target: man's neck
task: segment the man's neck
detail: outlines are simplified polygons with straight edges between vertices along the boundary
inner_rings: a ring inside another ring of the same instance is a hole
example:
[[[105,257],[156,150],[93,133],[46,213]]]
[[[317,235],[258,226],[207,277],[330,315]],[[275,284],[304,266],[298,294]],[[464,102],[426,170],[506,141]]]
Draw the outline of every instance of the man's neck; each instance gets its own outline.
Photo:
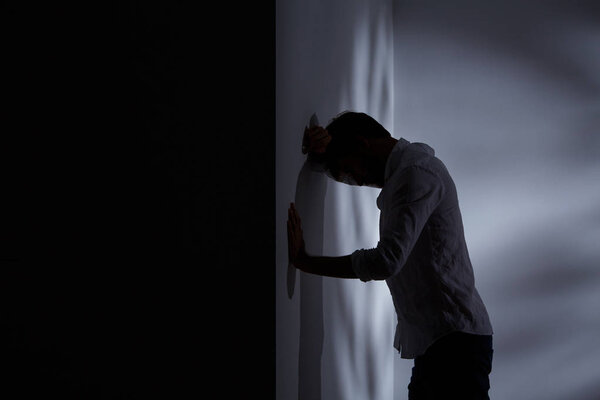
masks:
[[[384,183],[385,175],[385,168],[388,159],[395,146],[398,142],[398,140],[392,137],[372,139],[369,147],[370,155],[376,159],[378,174],[377,182],[375,186],[376,187],[382,188]]]
[[[376,155],[382,159],[384,164],[386,164],[389,157],[394,148],[398,142],[398,140],[392,137],[388,137],[390,138],[379,139],[375,145],[373,149]]]

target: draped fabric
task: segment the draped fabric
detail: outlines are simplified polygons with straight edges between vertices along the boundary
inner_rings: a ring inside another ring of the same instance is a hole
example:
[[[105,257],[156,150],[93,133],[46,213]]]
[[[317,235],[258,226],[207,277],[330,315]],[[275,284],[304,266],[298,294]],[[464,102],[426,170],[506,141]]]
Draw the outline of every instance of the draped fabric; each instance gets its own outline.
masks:
[[[338,112],[352,110],[367,112],[393,133],[393,79],[392,2],[385,0],[378,1],[277,2],[277,106],[277,161],[278,213],[285,211],[290,201],[295,201],[304,227],[307,251],[312,254],[333,256],[349,254],[357,248],[374,246],[377,242],[379,213],[376,204],[378,190],[352,187],[338,183],[303,166],[304,158],[300,152],[301,135],[312,113],[316,113],[324,127]],[[345,280],[312,276],[286,267],[285,242],[278,242],[277,295],[277,397],[283,399],[293,398],[312,399],[391,399],[393,395],[394,361],[393,341],[395,316],[390,294],[384,282],[363,283],[357,280]]]

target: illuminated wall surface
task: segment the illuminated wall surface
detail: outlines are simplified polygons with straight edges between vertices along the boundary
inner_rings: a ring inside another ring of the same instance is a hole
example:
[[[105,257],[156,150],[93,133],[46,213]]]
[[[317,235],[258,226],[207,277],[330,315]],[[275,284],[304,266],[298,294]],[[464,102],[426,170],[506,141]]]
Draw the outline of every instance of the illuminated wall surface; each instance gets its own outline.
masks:
[[[346,255],[358,248],[375,246],[378,239],[377,189],[344,186],[306,169],[300,149],[302,130],[315,111],[323,126],[339,112],[348,109],[366,112],[377,119],[395,136],[430,144],[452,173],[458,189],[466,236],[478,288],[493,321],[495,350],[490,393],[491,399],[600,399],[600,11],[594,2],[565,2],[561,5],[540,2],[328,1],[276,1],[276,224],[276,399],[406,399],[412,361],[401,359],[392,346],[395,316],[386,283],[322,278],[288,268],[285,226],[289,202],[295,201],[303,222],[307,250],[313,254]]]

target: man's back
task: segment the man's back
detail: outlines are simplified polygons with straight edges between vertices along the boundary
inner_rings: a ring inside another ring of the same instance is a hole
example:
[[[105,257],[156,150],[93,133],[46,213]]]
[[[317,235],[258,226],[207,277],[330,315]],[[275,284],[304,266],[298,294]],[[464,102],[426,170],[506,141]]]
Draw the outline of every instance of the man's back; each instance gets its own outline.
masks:
[[[386,279],[392,295],[398,318],[398,323],[394,345],[401,353],[403,358],[413,358],[423,353],[435,340],[448,333],[455,331],[488,335],[492,334],[492,328],[485,306],[476,289],[472,267],[465,240],[462,219],[455,185],[444,164],[436,157],[433,148],[421,143],[411,143],[401,139],[391,155],[386,168],[386,183],[377,201],[381,210],[380,236],[397,233],[396,223],[422,225],[421,230],[404,264],[397,273]],[[404,214],[401,222],[397,217],[399,212]],[[422,202],[418,207],[413,205]]]

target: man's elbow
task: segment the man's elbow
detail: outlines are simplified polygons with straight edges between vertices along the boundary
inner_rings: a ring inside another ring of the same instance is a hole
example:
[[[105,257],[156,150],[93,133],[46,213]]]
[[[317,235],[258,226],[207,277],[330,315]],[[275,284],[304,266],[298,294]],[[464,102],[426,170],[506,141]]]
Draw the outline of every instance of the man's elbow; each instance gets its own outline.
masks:
[[[363,281],[374,280],[385,280],[397,274],[400,270],[405,262],[402,251],[392,251],[380,242],[377,247],[366,250],[360,250],[355,253],[357,260],[357,265],[362,267],[357,269],[357,274]]]
[[[384,249],[379,249],[379,256],[377,262],[372,266],[371,273],[372,279],[377,280],[385,280],[392,277],[398,273],[401,269],[404,264],[404,258],[402,257],[400,252],[391,252],[381,251]]]
[[[374,264],[371,273],[372,279],[377,280],[385,280],[397,274],[400,270],[402,265],[399,260],[395,259],[390,260],[384,259],[380,259],[382,260],[375,265]]]

